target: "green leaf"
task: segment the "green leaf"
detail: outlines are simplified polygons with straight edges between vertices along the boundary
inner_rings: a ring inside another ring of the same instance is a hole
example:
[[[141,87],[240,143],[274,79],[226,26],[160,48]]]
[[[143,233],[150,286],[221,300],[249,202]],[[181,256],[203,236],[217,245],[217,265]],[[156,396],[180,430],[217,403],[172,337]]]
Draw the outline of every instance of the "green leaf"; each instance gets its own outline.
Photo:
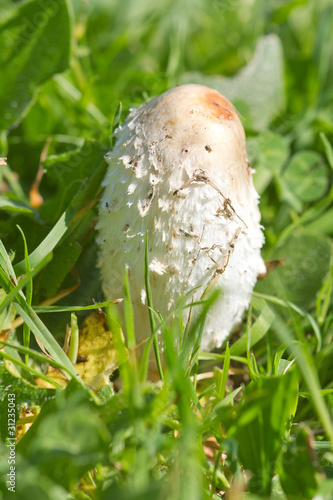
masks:
[[[56,382],[51,379],[39,371],[26,364],[22,362],[18,354],[15,351],[15,357],[2,350],[0,350],[0,356],[6,360],[12,363],[12,366],[21,374],[25,373],[25,377],[33,383],[34,380],[32,376],[38,377],[43,380],[60,388],[63,387]],[[9,349],[7,347],[6,351]]]
[[[210,422],[217,417],[218,417],[222,418],[226,407],[230,405],[234,406],[234,400],[235,398],[239,393],[242,389],[242,387],[239,387],[233,391],[222,399],[222,400],[218,402],[210,413],[207,422]]]
[[[6,299],[7,295],[4,291],[5,290],[0,289],[0,330],[5,330],[10,329],[13,319],[14,321],[15,315],[15,310],[11,302],[9,303],[7,307],[1,307],[1,306]]]
[[[286,4],[282,4],[282,6],[276,9],[272,16],[271,20],[275,23],[279,24],[287,21],[288,18],[293,9],[294,9],[307,3],[307,0],[289,0]]]
[[[284,61],[282,47],[280,40],[276,35],[270,34],[259,39],[253,59],[234,76],[229,78],[218,76],[206,76],[196,73],[189,73],[184,76],[181,83],[197,83],[209,86],[217,90],[231,100],[245,120],[245,128],[260,131],[266,129],[271,122],[283,109],[285,105],[284,72]]]
[[[93,143],[93,149],[96,153],[95,157],[85,159],[83,154],[81,157],[78,151],[73,153],[81,162],[87,161],[90,167],[93,171],[85,180],[85,182],[80,185],[80,189],[75,195],[66,211],[60,217],[56,224],[40,244],[29,256],[31,267],[33,267],[57,246],[67,232],[67,236],[72,232],[82,216],[89,208],[97,193],[107,168],[107,164],[104,160],[103,155],[104,149],[97,143]],[[15,269],[18,274],[24,272],[24,260],[15,265]],[[68,163],[68,167],[73,173],[73,169],[78,164],[72,165],[70,161],[71,154],[69,154]],[[77,212],[82,209],[82,213]],[[61,170],[58,171],[61,175]]]
[[[323,143],[327,159],[328,162],[332,170],[333,170],[333,150],[332,146],[328,140],[326,136],[322,131],[320,134],[320,137]]]
[[[18,444],[17,451],[23,455],[44,475],[52,479],[58,484],[68,488],[73,488],[83,474],[95,465],[99,460],[105,460],[110,441],[110,435],[104,423],[96,411],[96,405],[92,402],[90,392],[76,383],[71,382],[65,390],[58,393],[55,399],[46,403],[33,425]]]
[[[26,500],[27,498],[33,498],[36,500],[62,500],[68,498],[68,492],[63,488],[56,484],[46,476],[42,476],[37,468],[29,463],[29,460],[24,459],[20,454],[16,454],[15,473],[16,479],[15,490],[10,494],[15,496],[15,500]],[[4,492],[8,494],[8,488],[9,484],[5,481],[8,479],[8,448],[0,442],[0,492]]]
[[[30,264],[29,259],[28,249],[25,235],[21,228],[17,226],[22,236],[24,243],[24,252],[25,262],[26,274],[31,273],[31,268]],[[23,343],[25,347],[30,347],[30,328],[25,322],[23,325]],[[32,302],[33,288],[33,282],[31,278],[26,286],[26,300],[28,305],[31,306]],[[29,356],[30,355],[26,354],[25,360],[27,366],[29,361]]]
[[[75,313],[71,313],[71,322],[70,339],[70,343],[69,348],[68,357],[73,364],[77,363],[78,352],[79,342],[79,330],[78,326],[77,317]]]
[[[283,489],[287,496],[288,500],[311,499],[315,496],[319,483],[321,471],[319,465],[314,449],[314,436],[310,429],[304,424],[300,424],[296,429],[295,436],[284,448],[280,463],[279,472],[280,481]]]
[[[280,175],[281,170],[289,155],[289,147],[286,139],[280,135],[272,132],[266,132],[255,138],[251,137],[247,140],[247,151],[251,165],[255,168],[256,172],[254,176],[254,180],[255,186],[259,194],[263,193],[273,178],[273,176],[277,176]]]
[[[0,390],[0,430],[1,440],[5,440],[8,436],[8,394],[15,393],[15,403],[17,406],[16,418],[19,416],[19,406],[26,403],[31,407],[34,405],[41,405],[49,399],[54,397],[55,389],[46,389],[34,386],[19,376],[14,376],[12,372],[8,370],[8,369],[4,362],[0,359],[0,377],[1,381]]]
[[[35,306],[33,307],[34,311],[40,314],[45,313],[66,312],[79,311],[83,311],[94,310],[100,308],[108,307],[110,304],[114,304],[115,302],[111,300],[99,303],[94,303],[93,305],[81,306]],[[116,301],[118,300],[117,298]]]
[[[8,278],[13,282],[17,283],[17,279],[10,257],[5,248],[2,241],[0,239],[0,265],[2,268],[7,277]]]
[[[250,347],[252,347],[262,339],[265,335],[269,329],[275,317],[274,313],[267,303],[265,304],[258,318],[255,322],[251,327],[251,338]],[[233,356],[239,356],[247,351],[247,339],[245,333],[241,338],[236,341],[230,348],[230,354]]]
[[[133,308],[130,291],[128,272],[128,268],[125,266],[124,279],[124,314],[125,322],[127,337],[128,348],[134,350],[136,345],[136,342],[134,328],[134,317]]]
[[[332,222],[333,218],[333,209],[329,209],[324,212],[324,213],[306,226],[307,231],[315,234],[324,235],[332,235],[333,233],[333,226]]]
[[[67,372],[66,376],[69,378],[73,377],[80,381],[80,378],[75,369],[62,349],[54,338],[51,333],[46,327],[30,306],[29,306],[20,297],[13,302],[17,311],[33,332],[36,337],[42,344],[46,348],[48,352],[54,359],[62,364],[63,368]]]
[[[333,260],[331,257],[331,266],[330,271],[328,275],[323,282],[322,286],[318,294],[316,304],[316,315],[319,323],[321,326],[324,322],[328,313],[332,298],[333,278]]]
[[[32,101],[38,87],[54,74],[64,71],[69,66],[70,38],[71,33],[70,24],[70,19],[67,0],[62,0],[41,2],[37,0],[31,0],[2,13],[0,24],[0,65],[1,69],[0,90],[0,130],[4,130],[18,123],[24,115]]]
[[[70,235],[70,236],[54,250],[52,262],[50,262],[46,268],[42,271],[36,279],[34,284],[35,292],[35,301],[38,296],[38,303],[41,299],[41,297],[46,298],[53,297],[59,288],[65,277],[75,264],[81,254],[82,248],[80,244]]]
[[[227,342],[225,353],[225,357],[223,365],[223,370],[221,370],[217,367],[215,367],[214,374],[214,378],[216,381],[216,390],[221,400],[222,399],[223,399],[225,395],[227,383],[229,367],[230,367],[230,352],[229,345]]]
[[[43,219],[51,223],[55,223],[56,221],[67,208],[78,193],[83,191],[89,183],[92,173],[99,168],[101,164],[106,164],[104,154],[108,151],[99,142],[91,140],[85,140],[84,144],[79,148],[75,150],[55,156],[50,156],[43,164],[43,168],[46,170],[44,180],[50,180],[56,183],[56,192],[51,200],[44,203],[40,208],[40,213]]]
[[[28,273],[21,279],[16,287],[11,289],[11,290],[0,302],[0,312],[2,312],[12,301],[15,297],[22,289],[25,286],[31,281],[33,277],[39,273],[52,258],[52,253],[50,253],[37,265],[33,268],[31,272]]]
[[[281,450],[281,442],[285,432],[290,424],[290,420],[297,402],[298,393],[297,378],[295,372],[289,371],[285,375],[265,378],[259,378],[249,384],[245,389],[242,402],[235,408],[234,423],[229,430],[228,436],[237,438],[239,449],[239,458],[244,468],[252,473],[249,485],[250,491],[262,495],[269,495],[271,491],[271,483],[277,459]]]
[[[288,349],[293,357],[294,357],[301,372],[305,383],[311,396],[313,405],[325,431],[333,444],[333,427],[331,417],[323,396],[319,380],[319,375],[315,365],[313,356],[309,349],[307,343],[294,342],[295,338],[294,334],[290,329],[287,323],[280,318],[277,313],[272,328],[279,339],[279,340],[288,345]]]
[[[317,498],[321,500],[331,500],[332,496],[333,486],[333,479],[327,479],[324,481],[322,481],[316,493]]]
[[[22,213],[28,215],[33,215],[33,213],[32,209],[28,207],[23,203],[20,201],[12,200],[8,198],[4,199],[0,199],[0,209],[6,211],[10,213]]]
[[[311,314],[289,301],[285,301],[276,297],[258,293],[258,292],[254,291],[253,294],[254,297],[258,297],[274,304],[278,304],[284,308],[297,312],[301,316],[307,318],[312,327],[314,333],[317,338],[317,352],[320,352],[322,342],[320,329],[318,325],[314,319]]]
[[[10,352],[16,352],[18,359],[20,359],[19,354],[18,356],[17,351],[21,352],[25,354],[28,354],[35,359],[45,364],[49,364],[61,370],[63,369],[62,364],[47,356],[30,348],[28,348],[16,343],[15,344],[8,342],[4,341],[0,341],[0,344],[6,346],[6,352],[10,350]]]
[[[330,245],[326,239],[319,236],[315,238],[311,235],[303,231],[295,231],[293,235],[286,240],[274,253],[274,258],[284,258],[284,265],[282,265],[271,273],[263,280],[257,283],[256,290],[296,304],[304,309],[307,309],[316,302],[316,294],[319,290],[323,281],[330,269],[330,260],[331,250]]]
[[[145,285],[147,297],[147,301],[151,332],[151,337],[153,345],[155,355],[156,363],[161,381],[164,378],[162,364],[160,358],[156,326],[154,319],[153,310],[153,305],[152,296],[149,277],[149,267],[148,244],[148,232],[147,230],[145,241],[145,260],[144,264],[145,274]],[[150,348],[150,343],[148,342],[145,349],[144,358],[144,365],[148,366],[148,359]],[[142,373],[142,377],[147,369],[143,368]]]
[[[33,332],[36,337],[47,350],[50,355],[57,361],[61,363],[65,371],[68,378],[75,377],[81,384],[82,382],[77,372],[68,358],[51,333],[37,315],[32,308],[26,301],[20,289],[19,285],[15,287],[8,278],[8,280],[3,280],[2,285],[7,293],[18,291],[13,299],[13,303],[17,312],[22,318],[27,325]],[[2,272],[1,278],[3,278],[4,273]],[[0,251],[2,243],[0,240]]]
[[[313,151],[302,151],[293,155],[283,175],[279,180],[282,198],[290,204],[290,206],[298,212],[302,212],[303,202],[309,202],[317,200],[324,195],[328,187],[328,172],[326,167],[323,163],[322,156]]]

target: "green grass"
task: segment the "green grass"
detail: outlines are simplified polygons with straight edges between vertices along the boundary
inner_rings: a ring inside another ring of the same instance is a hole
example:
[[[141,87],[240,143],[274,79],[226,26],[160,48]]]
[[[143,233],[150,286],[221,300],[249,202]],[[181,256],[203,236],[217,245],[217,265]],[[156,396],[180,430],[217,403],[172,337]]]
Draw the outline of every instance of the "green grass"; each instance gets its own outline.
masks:
[[[0,157],[8,157],[7,165],[0,166],[0,327],[3,341],[0,353],[0,498],[131,500],[260,499],[333,499],[333,320],[332,303],[333,269],[332,239],[333,235],[333,9],[329,1],[235,0],[90,1],[66,0],[20,2],[3,0],[0,24]],[[231,99],[240,112],[247,137],[248,157],[256,173],[253,180],[261,197],[260,206],[266,241],[263,251],[264,260],[282,259],[283,263],[256,286],[247,316],[223,347],[207,354],[199,349],[205,317],[214,299],[214,294],[194,306],[201,311],[189,325],[182,322],[183,301],[176,310],[176,321],[169,328],[153,310],[147,262],[141,262],[145,270],[152,334],[140,359],[137,354],[129,276],[124,274],[124,320],[120,320],[119,307],[104,300],[96,264],[95,226],[102,179],[106,170],[104,155],[112,146],[111,133],[131,109],[174,86],[187,82],[197,82],[212,86]],[[95,392],[84,385],[73,365],[77,357],[78,329],[91,308],[103,307],[121,363],[119,369],[121,388],[115,392],[109,384]],[[8,492],[8,407],[15,393],[15,417],[19,424],[33,423],[16,444],[16,493]],[[154,384],[146,380],[150,350],[158,357],[157,328],[163,330],[165,364],[159,364],[161,381]],[[67,388],[43,388],[36,384],[36,378],[50,381],[49,365],[61,370],[68,380]],[[73,332],[68,357],[62,348],[68,324]],[[44,173],[40,184],[30,192],[42,169]],[[34,203],[36,191],[43,197],[42,203]]]

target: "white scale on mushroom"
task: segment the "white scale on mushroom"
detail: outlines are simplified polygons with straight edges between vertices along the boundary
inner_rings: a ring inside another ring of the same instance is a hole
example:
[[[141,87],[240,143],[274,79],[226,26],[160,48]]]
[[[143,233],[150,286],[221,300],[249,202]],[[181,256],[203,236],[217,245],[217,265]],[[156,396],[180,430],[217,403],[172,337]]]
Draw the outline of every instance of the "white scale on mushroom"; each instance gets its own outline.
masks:
[[[117,139],[114,149],[106,155],[109,167],[103,183],[105,190],[101,201],[98,225],[99,260],[104,290],[107,298],[120,298],[123,294],[124,265],[128,266],[135,319],[136,337],[139,342],[149,337],[150,331],[144,279],[144,243],[147,230],[149,237],[149,267],[154,309],[159,311],[165,319],[174,311],[180,299],[188,292],[199,286],[189,299],[197,300],[214,285],[222,292],[207,315],[201,348],[208,350],[221,345],[248,306],[258,274],[265,273],[265,265],[259,253],[264,241],[258,206],[258,195],[253,185],[252,174],[247,158],[244,131],[236,110],[230,102],[216,91],[205,86],[190,84],[172,89],[133,111],[115,133]]]

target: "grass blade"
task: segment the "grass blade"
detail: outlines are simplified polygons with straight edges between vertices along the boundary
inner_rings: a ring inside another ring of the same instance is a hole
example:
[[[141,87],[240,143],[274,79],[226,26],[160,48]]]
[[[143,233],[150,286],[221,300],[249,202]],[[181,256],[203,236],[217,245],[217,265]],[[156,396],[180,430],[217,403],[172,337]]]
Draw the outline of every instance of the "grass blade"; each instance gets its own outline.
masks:
[[[149,269],[148,246],[148,233],[147,231],[145,242],[145,283],[147,299],[148,308],[151,331],[152,336],[156,328],[152,310],[153,309],[152,296],[149,279]],[[157,366],[160,377],[162,381],[164,377],[163,375],[163,371],[159,353],[157,335],[153,335],[153,344]]]
[[[320,328],[310,313],[307,312],[298,306],[288,301],[283,300],[269,295],[263,294],[257,292],[253,292],[254,296],[265,300],[283,306],[281,307],[289,308],[293,310],[303,317],[307,318],[312,327],[314,332],[317,339],[317,352],[319,352],[322,346],[322,341]]]
[[[43,374],[43,373],[39,372],[30,366],[29,365],[28,367],[26,363],[21,362],[7,353],[1,350],[0,351],[0,356],[1,356],[5,359],[6,359],[15,365],[17,365],[24,370],[33,375],[59,388],[62,388],[57,382]]]
[[[31,273],[31,268],[29,260],[28,249],[26,239],[24,234],[20,226],[17,226],[22,236],[24,244],[24,248],[25,270],[27,276]],[[28,305],[31,306],[32,302],[33,286],[33,282],[31,278],[27,283],[26,288],[26,300]],[[30,343],[30,329],[26,322],[23,325],[23,343],[25,347],[29,347]],[[25,362],[28,366],[29,358],[29,354],[25,354]]]
[[[3,302],[0,305],[0,313],[10,304],[21,291],[32,279],[34,277],[52,260],[52,253],[50,253],[37,265],[32,269],[32,271],[25,275],[23,279],[21,279],[15,287],[11,288]],[[8,284],[11,282],[7,281],[7,286],[11,286]]]
[[[77,318],[74,312],[73,314],[72,312],[71,317],[70,341],[69,348],[68,357],[70,361],[74,364],[77,362],[78,348],[79,344],[79,331],[77,322]]]
[[[93,310],[101,308],[105,308],[111,305],[120,303],[123,299],[114,299],[116,300],[111,300],[103,302],[97,303],[87,306],[33,306],[34,311],[39,314],[53,313],[58,312],[69,312],[82,311]]]
[[[297,364],[302,374],[312,399],[314,407],[321,422],[333,447],[333,425],[331,417],[321,393],[321,389],[317,372],[313,364],[313,359],[305,344],[295,343],[296,340],[286,324],[276,315],[275,321],[273,325],[274,330],[283,343],[287,343],[292,356],[296,357]]]
[[[219,382],[217,386],[217,392],[221,400],[225,397],[226,393],[226,388],[230,363],[230,354],[229,343],[227,343],[225,352],[225,356],[224,360],[222,373],[220,377],[219,378]]]
[[[275,317],[274,313],[269,306],[265,304],[258,318],[252,326],[251,329],[251,339],[249,347],[247,344],[247,338],[246,333],[230,347],[230,354],[234,356],[238,356],[246,352],[250,346],[251,348],[262,339],[265,335],[271,326],[273,322]]]

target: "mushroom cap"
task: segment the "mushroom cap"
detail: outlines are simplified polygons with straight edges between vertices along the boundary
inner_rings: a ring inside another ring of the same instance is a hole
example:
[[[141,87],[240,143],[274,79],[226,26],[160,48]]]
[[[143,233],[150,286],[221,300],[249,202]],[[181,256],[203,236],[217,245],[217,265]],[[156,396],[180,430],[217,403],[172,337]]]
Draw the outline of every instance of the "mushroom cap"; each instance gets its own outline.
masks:
[[[222,291],[207,317],[201,346],[206,350],[221,345],[248,306],[258,274],[266,271],[260,252],[264,239],[260,224],[258,197],[252,182],[252,172],[247,160],[244,130],[236,110],[230,102],[216,91],[205,86],[190,84],[172,89],[131,112],[126,120],[115,132],[117,140],[114,149],[106,155],[109,167],[103,183],[105,190],[101,201],[98,225],[99,260],[104,290],[107,297],[116,298],[122,295],[124,264],[129,268],[137,338],[142,341],[150,334],[144,282],[144,241],[147,230],[149,237],[149,265],[154,308],[165,318],[175,309],[181,297],[197,287],[190,297],[197,301],[209,284],[213,284]]]

